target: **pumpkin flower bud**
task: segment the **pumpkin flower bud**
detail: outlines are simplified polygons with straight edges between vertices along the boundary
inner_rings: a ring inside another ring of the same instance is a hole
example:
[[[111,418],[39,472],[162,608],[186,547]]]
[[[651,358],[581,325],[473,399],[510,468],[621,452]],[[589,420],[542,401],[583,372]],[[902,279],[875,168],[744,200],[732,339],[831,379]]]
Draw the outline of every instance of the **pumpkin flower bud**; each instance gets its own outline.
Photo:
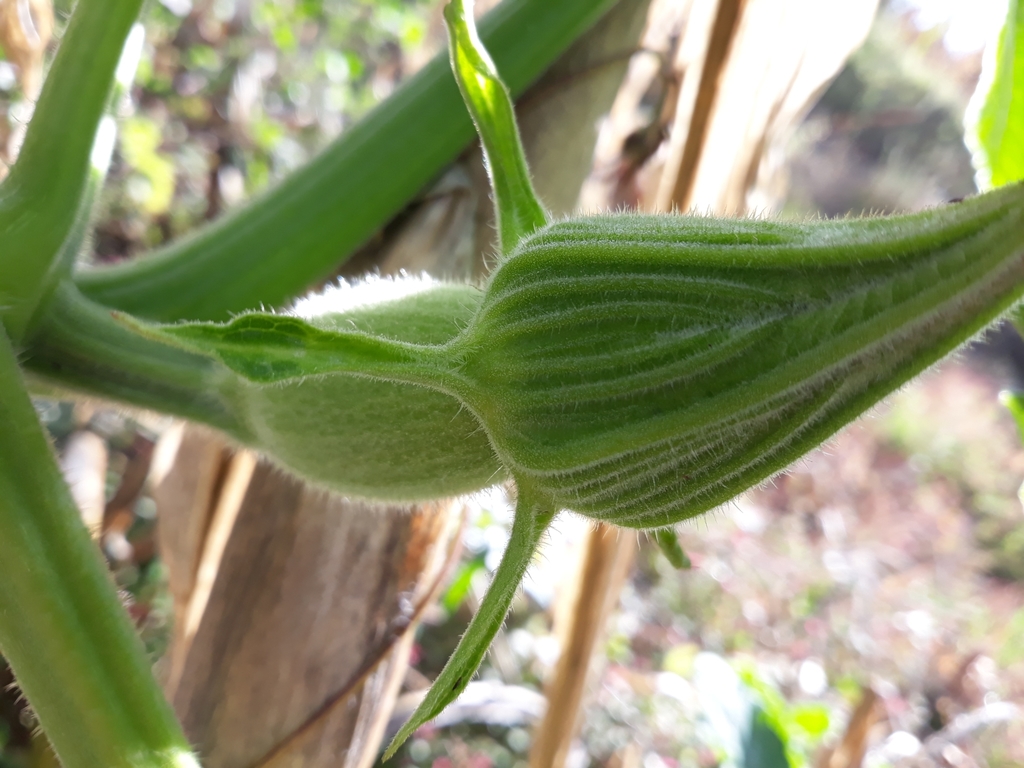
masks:
[[[472,385],[467,398],[486,429],[498,456],[514,477],[557,507],[632,529],[668,526],[721,504],[806,453],[887,394],[973,336],[1021,297],[1024,286],[1024,186],[1016,185],[953,206],[908,216],[800,223],[633,215],[584,218],[555,223],[528,238],[496,269],[474,322],[452,345],[460,376]]]
[[[458,438],[424,453],[458,476],[460,488],[489,476],[491,454],[515,480],[519,498],[510,546],[476,617],[426,699],[389,748],[390,752],[459,695],[477,669],[549,521],[560,508],[630,528],[662,528],[711,509],[769,476],[824,441],[856,416],[985,328],[1024,296],[1024,185],[1018,184],[947,207],[913,215],[797,224],[690,217],[614,216],[557,221],[524,238],[495,271],[482,296],[465,287],[461,305],[472,313],[465,330],[429,344],[399,331],[395,319],[417,317],[422,329],[441,328],[451,300],[412,297],[379,306],[363,331],[349,314],[306,324],[296,318],[252,313],[225,325],[139,326],[141,332],[218,359],[246,380],[250,429],[290,467],[342,489],[357,473],[368,496],[383,496],[403,467],[388,462],[387,446],[428,445],[437,420],[432,407],[454,408],[448,436]],[[350,465],[326,450],[330,424],[317,431],[314,405],[326,391],[353,401],[321,409],[354,417],[337,441],[381,447]],[[409,422],[385,414],[404,392],[410,396]],[[435,488],[413,455],[413,492]],[[472,441],[486,438],[493,455]],[[459,457],[470,463],[459,477]]]
[[[269,386],[246,382],[238,388],[239,409],[251,430],[249,441],[304,478],[346,495],[389,501],[417,501],[467,493],[505,479],[505,474],[477,420],[459,401],[435,389],[404,383],[382,381],[353,376],[324,375],[294,377]],[[377,279],[339,287],[299,303],[292,313],[309,321],[311,333],[318,329],[329,332],[358,330],[416,344],[444,345],[471,321],[480,300],[480,291],[472,286],[444,284],[420,278],[405,278],[397,280]]]

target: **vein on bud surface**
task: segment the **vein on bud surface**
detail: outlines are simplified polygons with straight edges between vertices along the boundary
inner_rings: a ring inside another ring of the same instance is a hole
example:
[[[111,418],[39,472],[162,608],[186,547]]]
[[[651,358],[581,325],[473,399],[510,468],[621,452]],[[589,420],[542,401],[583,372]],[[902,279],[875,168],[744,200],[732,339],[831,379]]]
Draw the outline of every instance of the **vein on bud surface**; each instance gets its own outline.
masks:
[[[1021,297],[1024,286],[1024,186],[1017,185],[956,205],[909,216],[802,223],[679,217],[619,216],[584,218],[552,224],[523,242],[496,270],[476,319],[460,339],[463,377],[474,383],[474,405],[500,458],[517,479],[526,480],[557,507],[632,528],[665,526],[714,507],[797,459],[901,384],[973,336]]]

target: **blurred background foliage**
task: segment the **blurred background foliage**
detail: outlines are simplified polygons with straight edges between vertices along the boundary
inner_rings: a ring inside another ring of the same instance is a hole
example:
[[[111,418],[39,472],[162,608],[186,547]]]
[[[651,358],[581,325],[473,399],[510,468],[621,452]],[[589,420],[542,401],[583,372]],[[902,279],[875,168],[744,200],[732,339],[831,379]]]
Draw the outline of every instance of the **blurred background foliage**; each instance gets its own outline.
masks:
[[[301,165],[438,50],[440,25],[432,17],[436,4],[427,0],[295,0],[171,0],[147,3],[142,18],[146,28],[146,43],[131,100],[122,104],[118,150],[101,205],[93,253],[97,262],[124,259],[186,232]],[[0,158],[9,161],[12,153],[11,139],[27,111],[13,64],[0,62],[0,106],[6,117],[0,133],[6,151]],[[57,7],[58,33],[68,9]]]
[[[741,734],[714,713],[740,711],[766,725],[789,764],[839,768],[833,749],[857,722],[864,726],[865,766],[1005,766],[1024,765],[1024,760],[1024,522],[1017,489],[1024,475],[1024,452],[1010,416],[997,404],[998,389],[1020,378],[1014,335],[1005,331],[907,389],[785,475],[681,531],[693,570],[675,571],[646,539],[611,624],[571,765],[614,768],[745,765]],[[130,258],[212,219],[307,161],[443,45],[438,3],[431,0],[155,0],[145,9],[146,45],[132,98],[122,105],[118,147],[96,225],[90,258],[100,262]],[[964,36],[961,13],[985,14],[986,4],[884,1],[867,44],[848,64],[792,137],[781,165],[783,217],[919,209],[975,192],[961,119],[980,70],[980,40]],[[418,733],[392,762],[404,766],[511,768],[525,765],[543,682],[559,653],[552,620],[558,589],[587,524],[564,516],[487,661],[471,702]],[[153,536],[156,512],[140,474],[165,423],[79,405],[39,402],[40,414],[63,454],[75,434],[98,434],[106,450],[102,543],[155,661],[168,644],[170,607]],[[420,633],[399,714],[439,670],[462,632],[503,547],[511,511],[501,491],[471,501],[462,562]],[[30,713],[0,666],[0,767],[47,765]],[[10,163],[31,108],[21,66],[9,55],[0,64],[0,161]],[[58,40],[70,4],[62,0],[54,6]]]
[[[956,23],[962,23],[962,6],[956,19],[939,13],[937,18],[916,11],[919,4],[895,0],[883,4],[871,35],[824,94],[790,143],[785,211],[794,215],[822,214],[830,217],[865,211],[896,212],[936,205],[976,192],[970,155],[963,141],[963,115],[980,73],[980,38],[953,38],[953,48],[947,43]],[[994,3],[980,3],[971,19],[973,26],[982,26]],[[924,3],[933,9],[943,2]]]

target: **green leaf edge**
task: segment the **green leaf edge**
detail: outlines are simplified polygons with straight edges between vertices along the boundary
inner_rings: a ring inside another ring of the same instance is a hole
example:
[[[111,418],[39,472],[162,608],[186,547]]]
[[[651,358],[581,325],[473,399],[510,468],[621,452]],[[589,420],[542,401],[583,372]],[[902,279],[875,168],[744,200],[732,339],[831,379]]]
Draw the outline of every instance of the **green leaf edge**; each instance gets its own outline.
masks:
[[[982,73],[965,115],[965,141],[972,154],[978,188],[983,191],[1024,179],[1024,8],[1019,0],[1007,0],[1007,12],[997,36],[987,46],[983,60]]]

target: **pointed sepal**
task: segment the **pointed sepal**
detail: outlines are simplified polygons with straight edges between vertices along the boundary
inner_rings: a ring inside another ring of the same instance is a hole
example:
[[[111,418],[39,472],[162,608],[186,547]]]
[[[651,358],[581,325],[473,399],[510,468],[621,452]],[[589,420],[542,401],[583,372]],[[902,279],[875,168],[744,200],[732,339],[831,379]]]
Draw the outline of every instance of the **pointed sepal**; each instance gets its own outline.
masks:
[[[533,187],[515,119],[512,101],[508,90],[500,78],[494,64],[477,34],[472,11],[472,0],[452,0],[445,8],[444,14],[448,29],[452,68],[481,140],[494,195],[502,255],[508,254],[521,239],[537,230],[548,221]]]
[[[410,719],[402,727],[384,753],[383,759],[387,761],[418,728],[438,715],[463,692],[478,669],[492,641],[505,619],[516,592],[543,534],[555,515],[550,506],[542,503],[521,486],[510,539],[490,587],[479,608],[453,654]]]

